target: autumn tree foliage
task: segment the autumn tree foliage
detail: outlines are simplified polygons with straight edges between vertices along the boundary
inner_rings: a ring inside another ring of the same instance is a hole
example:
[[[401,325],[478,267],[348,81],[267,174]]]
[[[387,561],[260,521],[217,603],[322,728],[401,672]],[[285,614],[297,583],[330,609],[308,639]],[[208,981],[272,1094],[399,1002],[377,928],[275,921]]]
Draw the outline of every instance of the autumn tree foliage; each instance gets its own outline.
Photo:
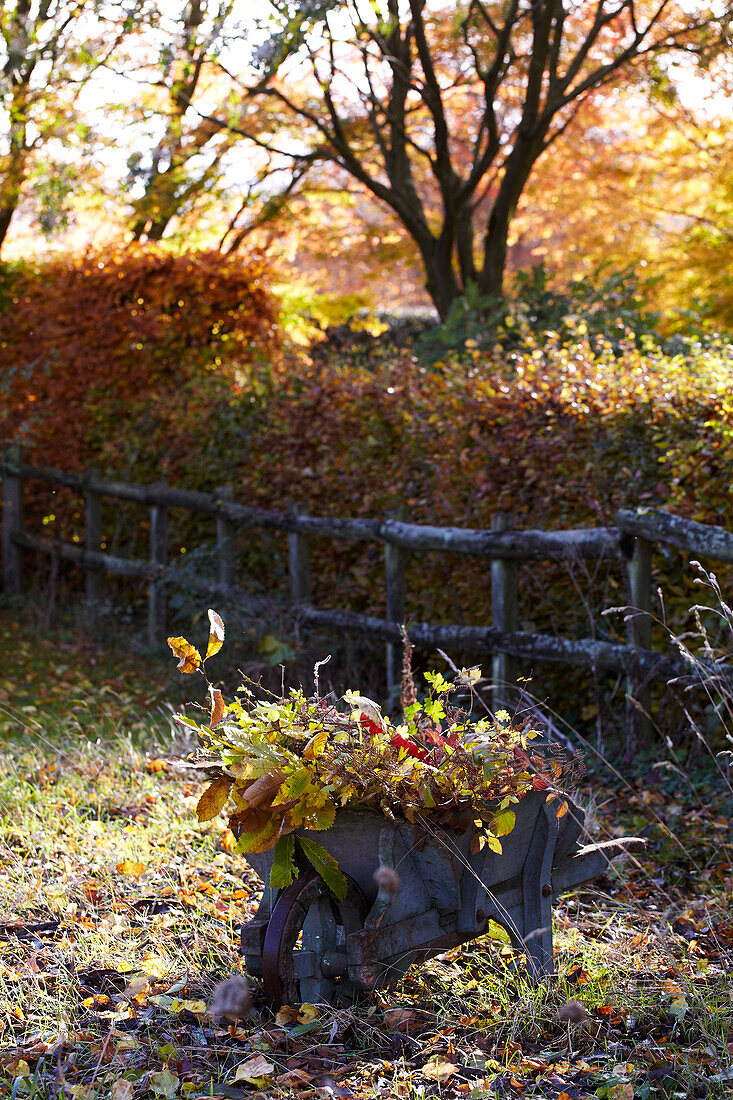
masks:
[[[449,11],[434,9],[423,0],[380,0],[367,6],[355,0],[274,0],[269,34],[255,55],[261,74],[247,94],[276,102],[284,116],[300,123],[299,143],[290,156],[296,172],[309,160],[336,164],[392,210],[415,243],[424,268],[428,291],[441,317],[446,318],[452,302],[474,283],[483,297],[498,298],[502,295],[509,231],[518,203],[539,158],[572,123],[580,108],[600,89],[628,78],[636,65],[677,50],[693,50],[701,33],[709,39],[724,33],[729,13],[718,8],[632,0],[569,5],[562,0],[514,0],[502,5],[469,0]],[[277,137],[257,135],[258,142],[286,154]]]
[[[176,16],[167,9],[160,17],[166,20],[164,33],[153,56],[140,73],[141,78],[147,73],[146,89],[135,111],[151,121],[159,136],[148,151],[136,150],[128,160],[129,177],[127,183],[132,197],[130,227],[134,240],[160,241],[174,218],[184,215],[212,190],[221,185],[226,156],[239,137],[222,118],[201,117],[195,110],[201,100],[216,96],[218,113],[226,116],[232,87],[216,62],[219,53],[225,45],[233,46],[237,36],[233,20],[235,0],[185,0]],[[144,54],[151,53],[144,28],[137,41],[137,50]]]
[[[258,259],[222,258],[217,252],[194,252],[180,255],[141,248],[109,254],[90,253],[79,259],[54,259],[37,267],[5,270],[0,313],[0,349],[5,369],[0,436],[23,443],[29,460],[80,472],[85,465],[110,463],[117,473],[146,480],[171,472],[181,479],[212,402],[222,406],[252,380],[251,368],[273,356],[276,346],[276,312]]]
[[[17,207],[35,171],[37,198],[51,190],[48,206],[60,207],[76,176],[78,161],[90,139],[89,122],[80,104],[89,81],[110,59],[145,10],[147,0],[128,0],[127,4],[95,3],[93,16],[87,5],[69,0],[11,0],[0,5],[0,247],[4,241]]]

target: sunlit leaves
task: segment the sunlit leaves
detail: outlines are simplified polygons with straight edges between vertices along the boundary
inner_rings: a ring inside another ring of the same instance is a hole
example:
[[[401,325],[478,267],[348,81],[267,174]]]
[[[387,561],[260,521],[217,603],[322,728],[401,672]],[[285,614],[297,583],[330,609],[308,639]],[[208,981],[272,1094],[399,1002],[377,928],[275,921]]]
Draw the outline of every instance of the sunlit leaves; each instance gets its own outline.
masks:
[[[201,656],[197,649],[183,637],[169,637],[167,641],[168,645],[179,660],[178,669],[185,674],[192,674],[196,672],[200,669],[202,662]]]
[[[210,728],[217,726],[224,716],[225,712],[225,708],[221,691],[212,687],[211,690],[212,706],[210,718]]]
[[[274,848],[269,884],[271,888],[280,889],[287,887],[297,875],[298,871],[294,861],[295,847],[295,838],[292,834],[281,836]]]
[[[537,735],[530,729],[515,729],[507,712],[472,723],[468,714],[448,703],[454,688],[441,674],[427,673],[428,697],[405,706],[406,722],[396,727],[374,701],[351,690],[343,696],[352,713],[348,715],[319,697],[308,699],[297,689],[282,698],[260,699],[248,687],[226,707],[221,692],[209,685],[212,702],[210,725],[199,727],[208,751],[199,765],[219,774],[202,795],[196,808],[200,821],[212,820],[231,799],[234,805],[229,821],[237,852],[263,852],[275,847],[272,884],[280,889],[293,880],[296,842],[338,896],[346,885],[331,855],[311,841],[292,839],[295,830],[324,831],[334,825],[337,809],[347,805],[378,811],[417,824],[427,815],[444,825],[464,832],[473,818],[472,853],[486,846],[498,855],[503,850],[499,838],[512,832],[517,818],[510,805],[534,788],[544,789],[563,772],[556,760],[527,755],[528,742]],[[190,643],[178,637],[170,644],[183,663],[195,664]],[[217,649],[225,631],[217,614],[208,612]]]
[[[232,786],[233,780],[224,776],[220,776],[214,780],[201,796],[197,804],[197,815],[200,822],[208,821],[216,817],[226,804]]]
[[[218,653],[224,643],[225,633],[224,623],[218,613],[209,608],[208,615],[210,626],[210,631],[206,654],[206,659]]]
[[[314,760],[322,754],[329,735],[329,730],[325,728],[317,731],[304,747],[302,755],[305,760]]]
[[[494,836],[499,837],[508,835],[513,829],[516,823],[516,816],[515,812],[509,809],[504,809],[491,820],[489,827]]]

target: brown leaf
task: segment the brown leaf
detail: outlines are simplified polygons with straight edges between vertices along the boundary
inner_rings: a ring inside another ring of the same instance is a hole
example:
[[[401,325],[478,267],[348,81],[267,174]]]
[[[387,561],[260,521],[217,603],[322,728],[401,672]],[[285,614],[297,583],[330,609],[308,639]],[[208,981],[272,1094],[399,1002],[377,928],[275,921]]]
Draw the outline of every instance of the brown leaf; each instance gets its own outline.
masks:
[[[237,1067],[233,1080],[235,1082],[256,1080],[257,1078],[269,1076],[274,1071],[274,1065],[268,1061],[262,1054],[258,1053]]]
[[[213,820],[226,804],[233,780],[225,776],[220,776],[212,782],[210,786],[202,793],[197,805],[197,814],[199,822]]]
[[[262,806],[266,803],[271,803],[285,779],[285,774],[278,770],[269,772],[255,780],[243,793],[242,797],[247,803],[251,810]]]
[[[123,1079],[119,1079],[112,1083],[110,1091],[110,1100],[132,1100],[135,1090],[135,1085],[130,1081]]]
[[[440,1085],[458,1072],[458,1067],[452,1063],[446,1062],[441,1062],[436,1059],[423,1066],[421,1072],[423,1077],[429,1080],[437,1081]]]
[[[386,1009],[383,1014],[384,1023],[388,1028],[408,1032],[416,1028],[418,1024],[418,1020],[417,1013],[411,1008],[407,1007],[397,1008]]]
[[[282,1088],[300,1089],[309,1087],[314,1077],[314,1075],[303,1070],[295,1068],[288,1071],[275,1078],[275,1083]]]
[[[223,719],[225,711],[221,690],[211,688],[212,702],[212,707],[209,726],[212,730]]]

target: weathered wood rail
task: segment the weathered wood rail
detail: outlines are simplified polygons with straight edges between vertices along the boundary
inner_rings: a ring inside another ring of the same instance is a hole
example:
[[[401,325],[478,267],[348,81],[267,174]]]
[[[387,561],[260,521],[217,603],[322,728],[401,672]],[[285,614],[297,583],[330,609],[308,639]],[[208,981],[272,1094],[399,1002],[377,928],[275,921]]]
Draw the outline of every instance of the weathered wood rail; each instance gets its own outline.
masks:
[[[679,675],[689,669],[679,656],[652,649],[652,556],[655,543],[672,545],[690,554],[733,563],[733,533],[646,509],[618,512],[615,527],[552,531],[512,529],[510,516],[496,515],[489,530],[418,525],[393,518],[361,519],[309,516],[301,505],[284,512],[249,507],[233,501],[228,486],[212,494],[173,488],[162,482],[140,485],[102,479],[94,470],[80,476],[54,468],[25,465],[19,446],[6,446],[2,468],[2,543],[4,592],[13,594],[21,592],[23,551],[32,551],[77,564],[86,570],[86,600],[91,615],[100,601],[102,573],[146,581],[149,587],[148,638],[153,645],[165,635],[166,586],[182,583],[179,570],[168,564],[166,542],[168,509],[180,508],[210,516],[216,523],[217,583],[186,575],[185,586],[211,597],[247,606],[248,595],[235,584],[235,538],[239,532],[257,529],[279,531],[287,536],[291,601],[303,625],[386,641],[388,688],[399,684],[399,630],[405,618],[405,552],[438,551],[485,557],[491,561],[491,625],[444,625],[410,622],[410,639],[422,646],[491,656],[497,706],[503,696],[503,686],[514,681],[514,660],[564,663],[625,675],[631,704],[640,714],[649,708],[649,682]],[[569,639],[519,630],[517,563],[529,561],[576,561],[615,558],[628,573],[628,605],[637,612],[628,619],[625,645],[589,638]],[[315,538],[382,542],[384,546],[386,618],[312,607],[309,542]],[[84,546],[34,535],[23,529],[22,484],[31,478],[75,490],[84,500],[86,527]],[[121,559],[102,550],[101,501],[105,498],[135,502],[150,510],[150,546],[148,560]]]

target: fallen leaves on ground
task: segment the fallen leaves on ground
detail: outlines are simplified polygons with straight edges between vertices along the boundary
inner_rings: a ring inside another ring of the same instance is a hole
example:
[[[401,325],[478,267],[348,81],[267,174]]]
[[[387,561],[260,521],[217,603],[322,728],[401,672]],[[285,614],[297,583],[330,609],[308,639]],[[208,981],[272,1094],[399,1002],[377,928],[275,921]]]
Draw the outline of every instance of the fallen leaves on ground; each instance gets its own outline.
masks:
[[[217,1019],[208,1012],[216,986],[242,971],[238,931],[257,903],[259,884],[243,857],[236,855],[221,817],[199,825],[194,814],[203,786],[168,767],[152,726],[148,753],[127,742],[35,744],[29,739],[12,746],[0,759],[0,1098],[62,1097],[72,1100],[283,1096],[334,1097],[525,1097],[529,1100],[635,1100],[729,1095],[733,1054],[733,919],[730,891],[733,872],[729,806],[711,787],[685,803],[677,790],[651,789],[642,781],[624,792],[594,784],[607,828],[649,836],[649,851],[589,889],[561,900],[555,910],[558,982],[534,987],[501,929],[413,969],[396,989],[373,995],[354,1007],[285,1004],[275,1016],[265,1009],[258,980],[251,979],[252,1011],[245,1019]]]

